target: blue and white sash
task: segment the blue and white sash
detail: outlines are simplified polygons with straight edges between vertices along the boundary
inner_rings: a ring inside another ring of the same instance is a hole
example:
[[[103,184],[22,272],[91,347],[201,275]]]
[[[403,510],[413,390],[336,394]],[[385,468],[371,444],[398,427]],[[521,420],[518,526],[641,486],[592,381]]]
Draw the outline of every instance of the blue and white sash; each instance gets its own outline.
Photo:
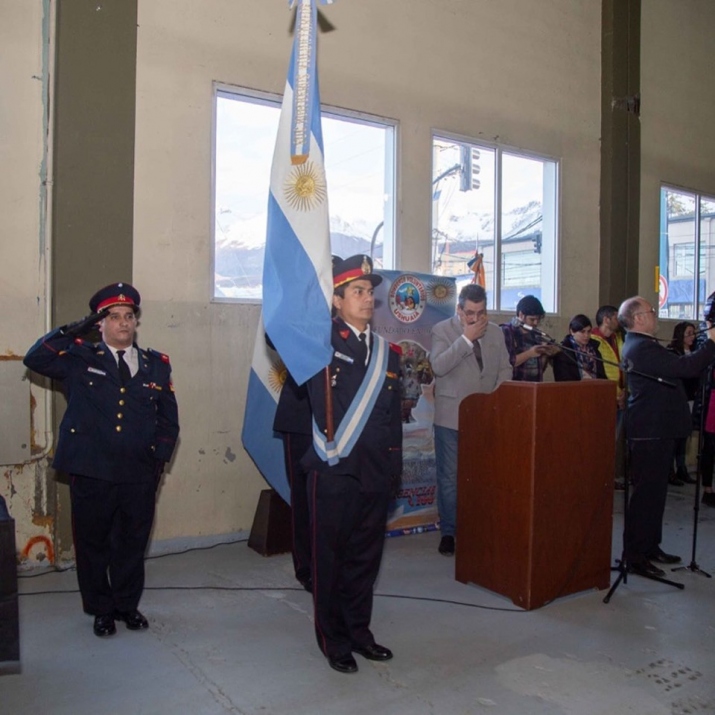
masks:
[[[341,458],[349,456],[355,444],[362,433],[377,400],[387,369],[389,353],[389,344],[384,338],[372,333],[374,345],[364,378],[348,410],[345,414],[335,433],[333,441],[329,442],[313,419],[313,430],[314,448],[319,457],[331,466],[337,464]]]

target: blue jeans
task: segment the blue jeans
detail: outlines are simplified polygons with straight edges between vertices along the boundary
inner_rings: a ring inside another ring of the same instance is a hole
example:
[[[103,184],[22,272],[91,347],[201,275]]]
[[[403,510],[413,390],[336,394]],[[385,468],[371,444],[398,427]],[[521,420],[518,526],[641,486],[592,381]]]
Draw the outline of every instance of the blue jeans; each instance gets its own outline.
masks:
[[[437,503],[440,520],[440,528],[443,535],[448,536],[454,536],[456,531],[457,485],[458,431],[438,425],[434,425],[437,489]]]

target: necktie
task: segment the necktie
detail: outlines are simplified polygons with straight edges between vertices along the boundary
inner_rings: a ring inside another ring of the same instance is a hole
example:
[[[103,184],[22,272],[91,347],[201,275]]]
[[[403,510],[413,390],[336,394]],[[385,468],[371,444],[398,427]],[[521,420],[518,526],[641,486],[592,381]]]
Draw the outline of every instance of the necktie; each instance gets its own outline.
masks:
[[[473,344],[473,350],[477,363],[481,371],[483,368],[483,361],[482,356],[481,347],[478,340],[475,340]]]
[[[118,363],[118,367],[120,379],[123,384],[126,384],[131,378],[131,373],[130,369],[128,365],[124,359],[124,355],[126,351],[122,350],[117,350]]]
[[[360,343],[359,350],[357,356],[361,364],[366,364],[367,360],[368,352],[367,348],[366,335],[363,331],[358,335]]]

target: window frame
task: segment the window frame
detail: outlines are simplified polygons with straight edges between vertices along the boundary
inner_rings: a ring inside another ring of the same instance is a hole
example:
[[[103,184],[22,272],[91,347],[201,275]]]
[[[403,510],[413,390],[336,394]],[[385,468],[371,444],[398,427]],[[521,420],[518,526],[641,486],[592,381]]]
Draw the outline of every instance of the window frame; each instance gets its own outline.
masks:
[[[494,151],[494,179],[495,183],[494,200],[494,274],[492,278],[492,286],[489,290],[492,294],[493,306],[489,309],[496,312],[513,313],[513,306],[501,306],[503,280],[501,273],[504,252],[502,248],[503,237],[502,233],[502,199],[503,195],[502,178],[503,153],[553,165],[553,226],[552,230],[554,238],[551,285],[553,310],[546,310],[546,315],[558,315],[561,295],[560,276],[562,198],[561,193],[561,160],[554,156],[495,141],[484,140],[461,134],[433,128],[431,132],[431,147],[434,152],[435,139],[460,144],[467,144],[476,150]],[[434,203],[432,201],[430,239],[430,256],[433,256]],[[550,197],[551,192],[544,185],[543,200]],[[430,272],[435,270],[431,258]],[[430,174],[434,177],[434,163]],[[542,221],[545,221],[543,209],[542,203]],[[432,183],[431,192],[435,189]],[[543,292],[543,281],[541,285]]]
[[[385,220],[377,227],[383,230],[383,264],[389,256],[389,266],[386,270],[396,268],[398,249],[398,213],[397,206],[398,184],[398,172],[399,122],[392,118],[379,116],[368,113],[327,104],[321,102],[321,112],[323,117],[348,120],[353,123],[371,126],[384,127],[386,131],[385,152],[385,167],[384,178],[387,185],[387,177],[392,176],[392,192],[385,191]],[[283,94],[269,92],[223,82],[214,81],[212,87],[211,178],[210,217],[210,234],[209,303],[262,305],[262,298],[215,296],[216,240],[216,191],[218,120],[218,99],[222,97],[277,108],[280,112]],[[373,237],[379,235],[376,229]]]
[[[702,202],[715,203],[715,194],[678,185],[668,182],[661,182],[659,188],[659,214],[658,276],[662,286],[664,259],[668,269],[666,277],[669,292],[675,288],[670,286],[676,280],[689,280],[692,284],[692,306],[694,314],[675,317],[662,313],[671,311],[668,304],[661,308],[659,295],[658,315],[662,320],[698,321],[709,294],[715,290],[715,279],[711,286],[712,290],[708,291],[708,277],[701,278],[701,270],[703,263],[703,251],[705,247],[713,249],[715,245],[702,243]],[[692,217],[693,225],[693,243],[672,244],[672,262],[670,240],[664,250],[664,236],[669,238],[668,225],[668,210],[666,192],[686,195],[693,200],[694,205]],[[687,251],[689,246],[692,252],[692,274],[689,278],[686,274],[676,274],[671,271],[671,262],[674,270],[678,262],[676,254],[679,247],[683,251]],[[702,279],[704,294],[700,294]]]

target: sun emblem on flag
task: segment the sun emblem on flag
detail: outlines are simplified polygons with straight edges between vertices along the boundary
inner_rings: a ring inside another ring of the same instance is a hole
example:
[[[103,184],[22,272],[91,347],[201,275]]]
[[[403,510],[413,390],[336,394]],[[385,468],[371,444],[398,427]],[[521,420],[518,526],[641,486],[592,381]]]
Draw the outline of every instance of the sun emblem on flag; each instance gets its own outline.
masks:
[[[437,278],[428,282],[426,287],[428,299],[430,303],[439,304],[445,304],[453,299],[456,291],[454,283],[451,281],[442,281]]]
[[[268,381],[271,389],[276,393],[280,392],[287,378],[287,370],[282,360],[279,359],[271,364],[268,377]]]
[[[313,162],[306,162],[305,164],[293,167],[284,184],[285,197],[292,208],[301,211],[308,211],[314,209],[324,201],[327,195],[325,178],[323,172],[316,168]]]

